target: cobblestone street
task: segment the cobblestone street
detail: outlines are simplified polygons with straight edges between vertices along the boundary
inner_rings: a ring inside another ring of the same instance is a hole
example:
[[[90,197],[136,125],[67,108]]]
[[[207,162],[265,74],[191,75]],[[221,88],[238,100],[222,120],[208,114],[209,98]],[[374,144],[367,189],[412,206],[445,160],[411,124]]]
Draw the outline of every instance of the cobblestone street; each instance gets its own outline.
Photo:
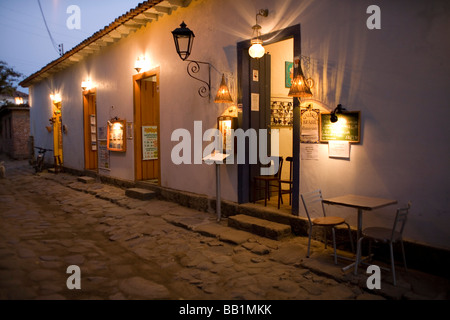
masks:
[[[126,197],[124,189],[100,183],[87,184],[77,181],[77,177],[63,173],[56,174],[48,173],[35,174],[27,161],[6,161],[6,178],[0,180],[0,300],[46,299],[102,299],[134,300],[138,299],[247,300],[337,299],[342,300],[367,299],[448,299],[448,280],[413,272],[404,278],[400,271],[400,283],[398,288],[383,282],[384,290],[373,292],[364,288],[366,275],[344,274],[327,253],[321,254],[323,244],[313,242],[314,258],[305,259],[307,238],[298,237],[277,241],[262,238],[226,227],[225,223],[216,223],[215,215],[186,208],[174,203],[158,200],[144,201]],[[68,290],[66,284],[69,275],[66,270],[69,265],[78,265],[81,271],[81,289]],[[206,232],[215,228],[226,231],[230,238],[220,239]]]

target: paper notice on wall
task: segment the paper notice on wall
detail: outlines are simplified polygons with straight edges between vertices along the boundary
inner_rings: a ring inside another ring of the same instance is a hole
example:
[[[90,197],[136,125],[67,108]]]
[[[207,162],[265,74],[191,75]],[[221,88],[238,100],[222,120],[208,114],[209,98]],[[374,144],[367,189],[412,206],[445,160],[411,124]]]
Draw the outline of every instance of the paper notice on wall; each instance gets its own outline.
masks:
[[[318,149],[319,145],[317,144],[306,143],[302,143],[300,144],[301,150],[300,149],[301,156],[301,160],[317,160],[319,159],[318,154]]]
[[[259,94],[257,93],[251,93],[251,111],[259,111]]]
[[[143,149],[142,160],[153,160],[158,159],[158,143],[157,126],[142,126],[142,143]]]
[[[342,158],[349,158],[350,156],[350,143],[347,141],[341,141],[335,140],[337,141],[330,141],[328,142],[329,148],[329,157]]]
[[[98,143],[98,157],[99,168],[104,169],[110,169],[110,152],[107,148],[107,140],[99,140]]]

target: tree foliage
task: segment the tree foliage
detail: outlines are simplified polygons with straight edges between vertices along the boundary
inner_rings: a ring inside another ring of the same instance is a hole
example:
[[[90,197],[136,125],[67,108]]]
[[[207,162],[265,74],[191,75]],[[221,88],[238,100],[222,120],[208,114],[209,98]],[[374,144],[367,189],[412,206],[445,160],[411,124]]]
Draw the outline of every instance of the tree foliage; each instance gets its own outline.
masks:
[[[16,82],[22,75],[21,73],[14,71],[14,69],[10,67],[9,67],[7,63],[3,61],[0,61],[0,94],[10,95],[14,95],[13,94],[16,89],[16,86],[14,86],[14,82]]]

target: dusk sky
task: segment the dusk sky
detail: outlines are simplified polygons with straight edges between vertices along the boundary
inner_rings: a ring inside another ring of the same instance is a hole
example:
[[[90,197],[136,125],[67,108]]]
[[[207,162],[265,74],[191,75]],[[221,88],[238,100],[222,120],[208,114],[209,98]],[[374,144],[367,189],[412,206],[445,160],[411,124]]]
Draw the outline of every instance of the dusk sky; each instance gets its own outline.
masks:
[[[62,43],[65,53],[100,29],[111,23],[115,19],[138,5],[144,0],[40,0],[41,5],[53,43],[51,39],[42,16],[38,0],[0,0],[0,36],[1,40],[0,55],[0,60],[4,61],[15,70],[23,74],[25,78],[59,57],[57,45]],[[67,13],[69,6],[77,6],[79,10],[79,30],[75,19],[76,12],[72,10]],[[19,87],[19,91],[28,92],[28,89]],[[67,26],[68,19],[72,30]]]

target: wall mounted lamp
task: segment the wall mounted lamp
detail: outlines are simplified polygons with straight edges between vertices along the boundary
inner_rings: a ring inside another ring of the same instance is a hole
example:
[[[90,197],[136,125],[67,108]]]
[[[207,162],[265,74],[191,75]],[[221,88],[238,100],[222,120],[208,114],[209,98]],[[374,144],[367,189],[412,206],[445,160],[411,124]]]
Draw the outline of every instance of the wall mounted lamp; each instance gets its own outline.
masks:
[[[114,117],[109,120],[107,120],[108,125],[112,126],[115,122],[119,120],[120,119],[116,116]]]
[[[50,98],[53,103],[53,104],[57,104],[57,103],[61,102],[62,98],[61,100],[61,95],[58,93],[54,93],[56,94],[50,94]]]
[[[216,103],[231,103],[233,102],[227,85],[225,80],[225,76],[226,75],[222,74],[222,78],[220,86],[214,101]]]
[[[205,62],[193,60],[187,60],[191,53],[195,35],[186,25],[184,21],[180,24],[180,28],[173,29],[172,33],[177,53],[183,61],[188,61],[187,72],[189,76],[203,83],[203,84],[198,90],[198,94],[202,97],[211,99],[211,66],[217,71],[209,62]],[[222,73],[222,82],[220,86],[219,91],[216,96],[215,103],[232,103],[231,96],[225,82],[224,76]],[[208,65],[208,80],[206,81],[194,76],[200,72],[200,65]],[[227,91],[229,95],[225,95]]]
[[[256,23],[252,28],[253,30],[251,42],[251,46],[249,49],[249,55],[253,58],[259,58],[263,57],[265,53],[265,49],[262,45],[263,42],[260,37],[261,37],[261,27],[257,22],[257,20],[258,16],[267,17],[268,15],[268,9],[261,9],[256,15]]]
[[[300,98],[305,98],[312,97],[312,93],[310,89],[313,85],[312,79],[306,79],[303,73],[301,66],[300,59],[296,59],[295,62],[295,66],[296,74],[293,80],[289,91],[288,96]]]
[[[346,110],[347,109],[343,108],[341,104],[338,104],[337,106],[332,112],[330,116],[330,121],[333,123],[337,122],[338,120],[337,114],[342,114],[344,110]]]
[[[92,85],[91,80],[84,80],[86,81],[82,81],[81,86],[81,87],[83,91],[88,90],[92,88]]]
[[[135,61],[134,68],[139,74],[140,70],[144,67],[145,62],[145,58],[142,58],[140,57]]]

